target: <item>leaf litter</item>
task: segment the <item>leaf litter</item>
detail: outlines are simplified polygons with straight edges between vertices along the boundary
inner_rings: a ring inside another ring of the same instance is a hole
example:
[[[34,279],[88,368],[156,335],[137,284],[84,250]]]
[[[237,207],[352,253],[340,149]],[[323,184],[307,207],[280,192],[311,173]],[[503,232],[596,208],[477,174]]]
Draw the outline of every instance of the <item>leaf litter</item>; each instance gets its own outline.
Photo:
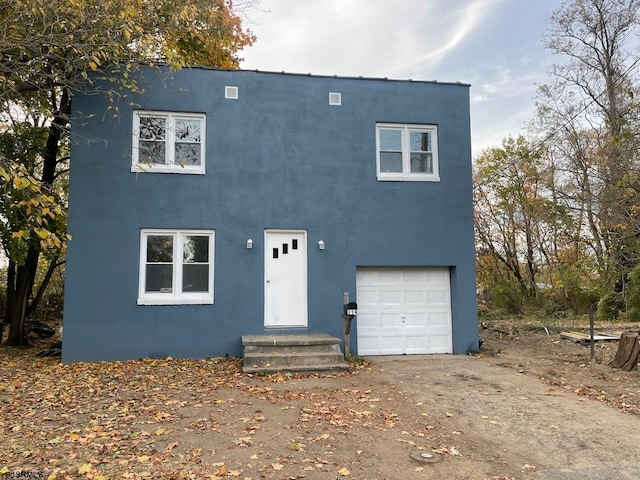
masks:
[[[0,471],[15,474],[30,474],[49,479],[170,479],[271,478],[275,479],[322,478],[369,478],[366,472],[371,470],[367,460],[375,449],[375,436],[385,432],[394,432],[403,420],[396,410],[402,399],[391,389],[381,392],[360,388],[357,379],[359,373],[371,370],[371,364],[366,362],[354,366],[351,371],[337,374],[275,374],[263,377],[243,374],[240,359],[185,360],[181,359],[141,359],[136,361],[61,364],[58,359],[33,357],[28,350],[0,349],[0,375],[7,380],[0,385]],[[425,441],[425,430],[414,434]],[[431,447],[441,447],[436,440]]]
[[[263,376],[242,374],[240,359],[176,360],[143,359],[125,362],[80,363],[63,366],[57,359],[33,356],[35,350],[0,347],[0,357],[0,475],[33,473],[32,478],[67,479],[219,479],[223,478],[256,479],[423,479],[431,468],[449,469],[443,478],[463,478],[465,461],[477,467],[477,458],[484,458],[485,471],[478,478],[519,479],[536,464],[513,463],[469,438],[474,433],[457,423],[464,413],[415,397],[385,377],[383,367],[367,363],[356,365],[347,373],[319,375],[277,374]],[[499,353],[503,366],[521,369],[526,360],[526,374],[546,382],[543,396],[549,398],[565,393],[611,405],[627,413],[638,414],[640,394],[637,372],[620,372],[606,368],[605,350],[615,346],[598,346],[599,364],[585,367],[584,350],[573,344],[564,344],[544,335],[521,335],[524,340],[493,338],[485,333],[488,345],[496,349],[514,349],[522,359],[515,362]],[[417,466],[408,461],[408,453],[415,450],[440,454],[447,459],[436,466]],[[478,423],[494,429],[509,420],[492,414],[479,414]],[[565,424],[547,422],[544,427],[553,434],[564,433]]]

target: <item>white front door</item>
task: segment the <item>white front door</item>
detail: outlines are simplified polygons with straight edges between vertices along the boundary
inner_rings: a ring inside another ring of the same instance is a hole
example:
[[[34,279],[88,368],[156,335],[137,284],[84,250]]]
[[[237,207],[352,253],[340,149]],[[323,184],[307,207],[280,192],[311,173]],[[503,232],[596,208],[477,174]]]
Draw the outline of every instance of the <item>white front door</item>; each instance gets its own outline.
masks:
[[[306,231],[298,230],[265,230],[265,308],[264,321],[266,327],[307,327],[307,252]]]

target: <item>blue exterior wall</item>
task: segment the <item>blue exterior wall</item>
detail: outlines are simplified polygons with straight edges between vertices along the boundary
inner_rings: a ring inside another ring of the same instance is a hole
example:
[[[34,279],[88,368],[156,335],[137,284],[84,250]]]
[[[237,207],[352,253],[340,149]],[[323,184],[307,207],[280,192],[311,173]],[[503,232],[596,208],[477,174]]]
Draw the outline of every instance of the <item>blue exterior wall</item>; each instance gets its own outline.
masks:
[[[272,228],[308,230],[308,327],[296,333],[326,333],[342,337],[342,291],[356,297],[356,266],[443,266],[451,268],[453,343],[454,354],[478,348],[473,235],[469,92],[468,85],[374,79],[345,78],[194,68],[175,72],[146,70],[139,82],[146,93],[129,98],[141,109],[206,113],[206,175],[131,173],[132,106],[122,102],[117,118],[106,112],[107,100],[99,95],[75,95],[74,110],[69,225],[71,235],[66,270],[63,362],[138,358],[160,353],[176,357],[241,356],[241,335],[263,333],[264,230]],[[137,306],[141,228],[216,229],[214,305]],[[377,182],[375,122],[437,124],[441,182]],[[238,85],[239,99],[224,99],[224,85]],[[328,105],[328,92],[342,92],[342,106]],[[352,351],[357,353],[357,319],[352,330]],[[319,251],[315,245],[322,238],[327,250]],[[253,250],[246,249],[246,239],[253,238]]]

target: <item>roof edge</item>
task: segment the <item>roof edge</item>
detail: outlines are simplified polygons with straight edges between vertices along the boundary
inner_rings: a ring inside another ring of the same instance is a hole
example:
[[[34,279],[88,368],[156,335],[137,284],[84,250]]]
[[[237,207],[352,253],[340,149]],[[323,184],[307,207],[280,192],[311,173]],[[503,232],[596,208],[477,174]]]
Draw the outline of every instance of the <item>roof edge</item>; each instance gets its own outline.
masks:
[[[471,84],[463,82],[457,81],[419,80],[413,79],[397,79],[385,77],[352,76],[344,75],[334,75],[290,72],[280,71],[282,72],[254,69],[234,69],[195,65],[184,66],[183,69],[193,69],[210,70],[228,72],[237,72],[275,75],[294,76],[320,78],[329,78],[353,80],[365,80],[410,83],[419,83],[445,85],[454,85],[458,86],[471,87]],[[159,66],[169,66],[166,64],[156,63]]]

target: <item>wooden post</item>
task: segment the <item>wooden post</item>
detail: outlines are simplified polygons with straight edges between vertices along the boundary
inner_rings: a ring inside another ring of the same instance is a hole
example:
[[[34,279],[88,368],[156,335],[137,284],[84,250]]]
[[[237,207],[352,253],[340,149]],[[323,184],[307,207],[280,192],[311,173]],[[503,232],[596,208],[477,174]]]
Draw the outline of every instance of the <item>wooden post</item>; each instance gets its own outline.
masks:
[[[626,371],[630,371],[636,367],[638,362],[638,358],[640,354],[640,335],[632,332],[623,332],[620,339],[619,346],[612,364],[613,368],[619,368]]]
[[[595,350],[594,331],[594,306],[592,303],[589,308],[589,313],[590,335],[590,362],[593,363],[595,362],[595,353],[594,348]]]
[[[344,349],[344,355],[345,359],[349,359],[351,357],[350,348],[350,334],[347,330],[347,323],[349,320],[348,316],[344,312],[344,305],[347,305],[349,302],[349,291],[345,291],[343,294],[343,312],[342,317],[343,321]]]

